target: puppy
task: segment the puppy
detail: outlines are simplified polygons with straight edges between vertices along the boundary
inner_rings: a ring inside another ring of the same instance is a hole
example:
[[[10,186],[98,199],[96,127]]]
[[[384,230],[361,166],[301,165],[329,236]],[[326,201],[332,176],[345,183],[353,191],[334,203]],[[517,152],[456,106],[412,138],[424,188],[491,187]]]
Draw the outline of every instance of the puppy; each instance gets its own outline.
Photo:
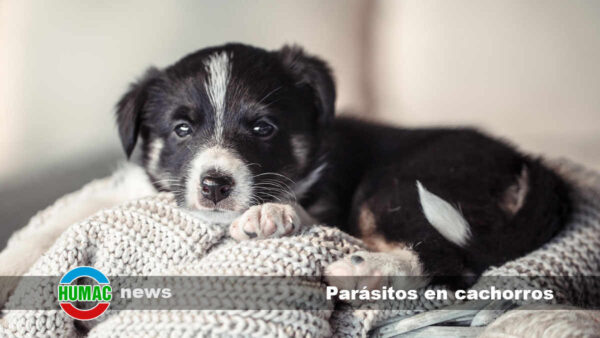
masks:
[[[335,226],[364,240],[369,250],[356,253],[329,266],[325,273],[330,283],[345,289],[364,285],[374,289],[388,282],[399,288],[420,287],[448,276],[476,276],[491,265],[497,265],[533,250],[551,238],[563,225],[570,209],[566,184],[539,161],[519,153],[507,145],[469,129],[399,129],[350,119],[334,118],[335,88],[331,73],[325,62],[293,46],[271,51],[240,44],[228,44],[195,52],[164,69],[152,68],[128,90],[117,105],[117,121],[121,142],[128,157],[138,148],[141,164],[156,190],[174,192],[178,205],[200,218],[229,226],[231,236],[237,240],[251,240],[290,235],[309,225],[317,223]]]
[[[129,156],[140,138],[144,168],[158,190],[173,191],[180,206],[207,220],[229,224],[231,236],[238,240],[258,239],[292,234],[302,227],[316,222],[335,226],[364,240],[370,251],[359,252],[328,267],[329,282],[343,287],[356,286],[359,281],[373,289],[390,282],[400,287],[419,287],[444,276],[477,275],[487,268],[525,254],[549,240],[563,225],[569,212],[568,188],[560,179],[537,160],[518,153],[509,146],[470,129],[399,129],[348,119],[334,118],[335,87],[331,73],[325,62],[293,46],[270,51],[239,44],[228,44],[223,46],[203,49],[187,56],[164,70],[150,69],[119,102],[117,112],[119,131],[124,149]],[[400,276],[416,276],[409,280]]]

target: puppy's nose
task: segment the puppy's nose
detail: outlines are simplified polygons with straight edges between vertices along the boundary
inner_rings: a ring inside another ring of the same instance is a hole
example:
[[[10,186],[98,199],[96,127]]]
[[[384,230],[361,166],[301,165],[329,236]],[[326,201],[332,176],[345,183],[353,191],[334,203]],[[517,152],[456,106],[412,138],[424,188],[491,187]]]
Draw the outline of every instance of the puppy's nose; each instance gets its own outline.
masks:
[[[206,175],[201,178],[201,193],[203,197],[210,200],[214,202],[215,204],[229,196],[232,189],[233,181],[230,176],[222,175],[216,173],[212,173]]]

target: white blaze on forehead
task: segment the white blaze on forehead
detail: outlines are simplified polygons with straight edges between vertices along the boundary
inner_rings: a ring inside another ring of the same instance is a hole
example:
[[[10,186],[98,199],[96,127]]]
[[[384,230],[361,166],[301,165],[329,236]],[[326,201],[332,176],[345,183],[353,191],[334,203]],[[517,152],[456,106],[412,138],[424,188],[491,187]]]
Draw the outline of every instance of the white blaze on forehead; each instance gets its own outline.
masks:
[[[443,236],[448,240],[460,246],[464,246],[470,238],[471,234],[470,226],[459,211],[450,204],[441,198],[427,190],[419,181],[416,181],[420,200],[424,214],[429,223]]]
[[[229,82],[231,66],[228,54],[224,52],[221,52],[210,55],[204,63],[206,69],[207,75],[205,86],[209,99],[215,113],[215,138],[218,143],[222,142],[223,127],[223,123],[225,104],[227,87]]]
[[[200,192],[200,184],[201,178],[207,171],[214,170],[229,176],[233,179],[234,184],[230,194],[223,202],[231,206],[231,211],[242,211],[248,208],[250,204],[252,189],[252,179],[251,174],[244,162],[231,150],[220,146],[215,146],[200,151],[191,163],[188,173],[188,179],[186,185],[186,203],[188,207],[195,209],[207,209],[199,204]]]

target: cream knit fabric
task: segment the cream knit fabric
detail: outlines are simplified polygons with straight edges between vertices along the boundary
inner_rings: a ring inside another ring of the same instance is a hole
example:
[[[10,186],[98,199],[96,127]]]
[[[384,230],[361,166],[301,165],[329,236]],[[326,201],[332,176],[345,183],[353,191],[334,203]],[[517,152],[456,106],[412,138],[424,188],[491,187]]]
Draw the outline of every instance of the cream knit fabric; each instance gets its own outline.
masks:
[[[361,248],[361,242],[335,229],[321,226],[310,227],[293,237],[236,243],[226,236],[226,227],[204,223],[175,207],[172,195],[163,193],[152,197],[134,201],[97,213],[86,220],[70,227],[27,274],[33,276],[59,276],[74,267],[84,265],[94,266],[107,275],[251,275],[268,276],[272,275],[305,276],[295,295],[309,303],[325,288],[314,276],[320,276],[326,265]],[[201,310],[109,311],[93,322],[77,323],[61,311],[4,311],[0,329],[0,336],[76,336],[84,333],[92,337],[109,336],[194,336],[198,335],[247,336],[364,336],[378,322],[392,316],[410,313],[403,304],[397,302],[384,305],[387,310],[375,310],[367,306],[357,309],[347,305],[325,310],[263,310],[241,311]],[[485,275],[562,275],[566,273],[577,275],[599,275],[600,268],[600,176],[565,162],[553,166],[574,185],[575,214],[567,226],[555,239],[527,256],[489,270]],[[56,215],[65,203],[84,203],[81,191],[64,198],[33,218],[29,224],[40,227],[49,215]],[[556,285],[563,300],[576,302],[582,293],[589,297],[599,297],[589,293],[599,288],[583,285]],[[284,301],[255,285],[235,285],[250,295],[257,295],[264,304]],[[48,293],[57,286],[49,283],[34,290],[18,287],[9,302],[34,293]],[[89,185],[82,189],[103,189],[115,185],[110,178]],[[453,303],[452,301],[423,301],[422,307],[434,309]],[[233,301],[220,293],[205,301],[212,304]]]
[[[529,337],[559,338],[568,337],[598,337],[600,334],[600,311],[594,311],[584,310],[574,307],[556,305],[551,307],[545,306],[525,306],[517,310],[508,312],[489,325],[481,335],[480,338],[496,338]]]

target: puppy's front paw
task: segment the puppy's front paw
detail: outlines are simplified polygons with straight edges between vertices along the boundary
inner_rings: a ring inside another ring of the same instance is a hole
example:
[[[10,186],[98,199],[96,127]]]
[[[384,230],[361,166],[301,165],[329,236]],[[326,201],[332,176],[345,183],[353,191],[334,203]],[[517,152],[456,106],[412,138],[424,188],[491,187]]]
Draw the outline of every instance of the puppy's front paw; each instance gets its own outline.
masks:
[[[281,237],[295,232],[300,227],[300,220],[293,206],[287,204],[269,203],[252,206],[231,224],[230,229],[230,233],[233,238],[237,240],[258,239],[272,237]]]

